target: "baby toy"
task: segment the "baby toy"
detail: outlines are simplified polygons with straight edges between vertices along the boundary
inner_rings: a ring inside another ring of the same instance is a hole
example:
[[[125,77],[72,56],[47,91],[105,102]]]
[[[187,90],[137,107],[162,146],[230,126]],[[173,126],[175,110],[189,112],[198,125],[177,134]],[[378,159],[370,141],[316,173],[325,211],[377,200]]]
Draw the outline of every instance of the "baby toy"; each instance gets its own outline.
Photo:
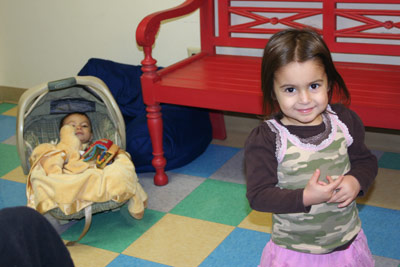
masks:
[[[82,157],[84,162],[93,161],[95,161],[97,167],[101,169],[102,169],[107,165],[112,162],[113,158],[116,156],[119,151],[119,146],[113,143],[111,140],[107,139],[100,139],[95,142],[91,145],[89,147],[85,152]]]

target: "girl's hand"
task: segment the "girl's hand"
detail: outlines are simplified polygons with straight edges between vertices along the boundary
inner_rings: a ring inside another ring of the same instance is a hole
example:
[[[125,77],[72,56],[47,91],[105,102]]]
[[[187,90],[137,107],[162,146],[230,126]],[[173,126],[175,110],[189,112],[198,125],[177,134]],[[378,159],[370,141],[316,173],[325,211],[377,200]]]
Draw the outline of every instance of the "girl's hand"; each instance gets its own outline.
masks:
[[[338,186],[336,190],[336,192],[328,201],[328,203],[341,203],[337,206],[340,208],[346,207],[347,206],[356,198],[360,191],[361,187],[358,181],[355,177],[350,175],[345,175],[347,176],[344,176],[342,181]]]
[[[318,168],[314,173],[311,178],[308,182],[303,192],[303,203],[306,207],[311,205],[323,203],[327,201],[332,199],[335,191],[339,186],[341,184],[344,177],[342,176],[335,180],[328,176],[327,178],[329,183],[326,183],[318,180],[320,175],[320,171]]]

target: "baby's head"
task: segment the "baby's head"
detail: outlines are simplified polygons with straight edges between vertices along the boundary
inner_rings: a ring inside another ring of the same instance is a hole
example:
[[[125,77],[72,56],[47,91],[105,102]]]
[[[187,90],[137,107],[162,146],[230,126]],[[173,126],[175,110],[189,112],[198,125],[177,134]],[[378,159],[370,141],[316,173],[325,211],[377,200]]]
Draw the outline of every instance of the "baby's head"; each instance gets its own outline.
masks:
[[[263,93],[263,99],[264,111],[268,114],[275,112],[279,110],[279,105],[274,90],[274,83],[276,72],[286,66],[290,63],[295,62],[304,63],[308,61],[312,61],[319,65],[325,73],[327,78],[328,94],[328,102],[331,103],[332,95],[337,95],[340,101],[346,103],[350,102],[350,96],[346,86],[342,78],[335,68],[330,52],[326,44],[318,33],[310,29],[286,29],[275,34],[271,37],[264,50],[261,69],[261,85]]]
[[[89,118],[85,113],[81,113],[77,112],[75,113],[71,113],[62,118],[60,125],[60,128],[65,125],[70,125],[74,127],[76,136],[78,137],[82,144],[86,144],[90,142],[91,141],[93,136],[92,132],[91,123]]]

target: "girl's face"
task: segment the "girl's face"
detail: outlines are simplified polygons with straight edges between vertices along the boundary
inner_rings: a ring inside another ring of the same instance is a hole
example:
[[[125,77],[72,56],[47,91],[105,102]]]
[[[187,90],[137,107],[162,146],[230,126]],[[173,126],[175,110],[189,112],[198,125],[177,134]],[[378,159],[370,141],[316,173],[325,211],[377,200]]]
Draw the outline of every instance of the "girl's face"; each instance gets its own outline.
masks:
[[[292,62],[280,68],[275,72],[274,79],[274,92],[281,110],[283,114],[282,123],[286,125],[298,125],[302,126],[311,125],[317,125],[322,123],[322,118],[321,113],[324,112],[328,104],[328,80],[323,66],[317,60],[310,60],[303,62]]]
[[[90,121],[88,120],[86,116],[79,114],[72,114],[65,118],[63,125],[70,125],[74,127],[76,136],[78,137],[82,144],[88,143],[92,138],[92,133]]]

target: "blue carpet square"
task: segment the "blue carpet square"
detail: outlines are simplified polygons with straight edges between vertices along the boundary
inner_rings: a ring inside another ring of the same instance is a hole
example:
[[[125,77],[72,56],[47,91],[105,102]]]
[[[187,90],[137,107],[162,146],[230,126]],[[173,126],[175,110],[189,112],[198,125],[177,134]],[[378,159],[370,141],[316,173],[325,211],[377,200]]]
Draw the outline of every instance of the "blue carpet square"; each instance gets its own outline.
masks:
[[[239,267],[257,266],[259,264],[263,250],[270,238],[270,234],[241,228],[236,228],[202,263],[200,266],[205,267],[223,266],[230,267],[232,266]]]
[[[1,179],[0,180],[0,208],[19,206],[26,206],[27,202],[26,193],[26,186],[25,184],[7,180]]]
[[[5,140],[6,140],[12,136],[15,135],[16,127],[16,117],[10,116],[0,115],[0,123],[1,127],[0,136],[0,142],[2,142]]]
[[[169,266],[167,265],[160,264],[158,263],[152,262],[137,258],[121,254],[119,256],[114,259],[111,263],[106,266],[109,267],[129,267],[133,266],[150,267],[156,267]]]
[[[379,167],[383,168],[400,170],[400,153],[385,152],[380,158],[378,162]]]
[[[359,205],[359,213],[362,223],[362,227],[367,237],[370,249],[373,255],[376,255],[400,260],[400,210],[394,210],[371,206],[363,205]]]
[[[185,166],[175,169],[171,170],[171,172],[207,178],[210,176],[221,167],[230,159],[237,153],[241,150],[237,148],[223,146],[210,144],[207,148],[205,152],[193,161]]]

